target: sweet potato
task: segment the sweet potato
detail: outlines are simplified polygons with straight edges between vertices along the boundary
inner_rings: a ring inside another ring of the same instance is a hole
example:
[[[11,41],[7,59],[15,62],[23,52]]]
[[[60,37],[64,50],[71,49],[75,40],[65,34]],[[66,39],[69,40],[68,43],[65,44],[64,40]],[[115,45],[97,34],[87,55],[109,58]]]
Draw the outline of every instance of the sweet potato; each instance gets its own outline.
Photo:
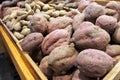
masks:
[[[74,32],[72,37],[71,41],[75,43],[75,47],[79,50],[87,49],[88,48],[92,48],[97,49],[104,50],[106,46],[110,41],[110,35],[104,30],[97,26],[90,24],[90,27],[89,25],[85,27],[79,28]]]
[[[117,28],[116,28],[112,38],[115,43],[120,43],[120,21],[117,25]]]
[[[72,19],[68,17],[58,17],[53,19],[52,19],[49,24],[48,27],[48,33],[49,33],[57,29],[63,29],[67,27],[68,25],[72,24]]]
[[[36,13],[36,15],[35,13],[30,21],[29,27],[31,30],[31,32],[39,32],[43,34],[45,33],[48,27],[48,22],[46,18],[41,14],[40,13]]]
[[[78,70],[79,68],[82,74],[83,73],[85,76],[93,78],[98,77],[96,78],[101,77],[104,75],[109,71],[111,70],[114,65],[113,66],[114,62],[114,59],[104,52],[100,50],[94,49],[88,49],[81,51],[78,56],[76,61],[77,63]]]
[[[46,55],[50,54],[50,53],[54,48],[59,46],[62,45],[69,44],[70,35],[68,31],[64,29],[58,29],[56,30],[55,30],[48,34],[44,39],[41,46],[42,51],[44,55]],[[58,35],[59,35],[59,36],[58,37]]]
[[[78,53],[74,47],[73,45],[62,45],[58,47],[57,47],[51,51],[51,52],[48,58],[48,64],[53,71],[58,74],[65,74],[67,70],[68,71],[71,67],[72,68],[75,62],[76,58],[78,54]]]
[[[68,12],[65,16],[72,18],[76,15],[80,13],[78,10],[79,9],[72,9],[72,10]]]
[[[84,76],[86,75],[81,74],[80,70],[78,69],[73,73],[72,80],[92,80],[94,79],[89,79],[91,78]]]
[[[90,4],[91,0],[79,0],[78,3],[78,9],[80,12],[84,12],[82,11]]]
[[[113,1],[109,1],[105,6],[107,8],[113,9],[118,11],[120,8],[120,2]]]
[[[72,23],[74,31],[75,31],[84,20],[85,19],[85,15],[82,13],[83,14],[80,13],[76,15],[75,15],[73,19],[73,23]]]
[[[106,48],[106,53],[111,56],[113,57],[119,55],[120,55],[120,45],[114,44],[112,45],[108,45]]]
[[[39,67],[42,72],[46,75],[48,79],[51,79],[53,74],[53,73],[52,69],[48,66],[48,61],[47,63],[48,59],[49,56],[45,56],[41,61]]]
[[[33,32],[35,33],[32,33],[26,36],[21,43],[21,46],[24,51],[31,52],[37,48],[42,42],[44,38],[42,34],[37,32]]]
[[[100,27],[108,32],[108,33],[113,34],[114,31],[116,27],[115,25],[117,24],[117,19],[111,16],[105,15],[101,15],[103,16],[99,16],[96,21],[96,25],[100,26]]]
[[[94,23],[97,17],[101,16],[101,15],[105,14],[105,8],[102,6],[94,2],[91,3],[86,7],[84,11],[85,15],[85,19],[88,21],[90,21]]]
[[[5,9],[3,11],[3,17],[4,17],[11,14],[13,11],[18,10],[22,10],[18,7],[13,7]]]
[[[52,80],[71,80],[72,76],[72,74],[59,75],[55,74],[54,73]]]

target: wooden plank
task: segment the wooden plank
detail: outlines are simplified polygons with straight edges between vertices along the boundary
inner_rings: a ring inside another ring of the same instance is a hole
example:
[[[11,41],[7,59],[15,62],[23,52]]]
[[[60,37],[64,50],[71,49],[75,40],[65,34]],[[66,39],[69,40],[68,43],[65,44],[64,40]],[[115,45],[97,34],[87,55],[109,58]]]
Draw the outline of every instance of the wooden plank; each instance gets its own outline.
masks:
[[[25,62],[21,57],[21,54],[11,39],[5,31],[1,25],[0,28],[1,36],[7,49],[10,56],[14,64],[16,69],[18,72],[20,76],[21,80],[36,80],[34,76],[33,76],[31,72],[27,66]]]

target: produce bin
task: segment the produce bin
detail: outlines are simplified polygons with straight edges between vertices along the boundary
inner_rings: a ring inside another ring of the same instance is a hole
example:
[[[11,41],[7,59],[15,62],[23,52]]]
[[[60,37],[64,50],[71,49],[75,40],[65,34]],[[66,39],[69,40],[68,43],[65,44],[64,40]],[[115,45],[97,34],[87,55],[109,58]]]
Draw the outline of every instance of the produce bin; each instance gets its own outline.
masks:
[[[15,69],[16,67],[18,73],[19,73],[21,80],[48,80],[47,78],[41,71],[35,63],[27,53],[23,51],[22,50],[19,44],[19,42],[13,35],[2,21],[3,20],[0,20],[1,24],[0,29],[0,33],[5,46],[6,47],[9,54],[15,66]],[[118,61],[118,62],[108,74],[107,72],[107,75],[101,80],[120,80],[120,61]],[[103,5],[107,3],[107,2],[111,0],[92,0],[97,2],[98,2],[98,3]]]

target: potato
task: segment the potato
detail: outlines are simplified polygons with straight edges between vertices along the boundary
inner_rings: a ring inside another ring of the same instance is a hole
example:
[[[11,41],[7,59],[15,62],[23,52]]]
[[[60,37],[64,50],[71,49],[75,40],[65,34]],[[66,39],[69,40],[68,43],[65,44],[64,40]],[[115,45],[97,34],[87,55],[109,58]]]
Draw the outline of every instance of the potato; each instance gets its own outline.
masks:
[[[19,1],[18,3],[17,1],[17,6],[23,8],[25,7],[25,1]]]
[[[54,11],[53,13],[52,11],[52,15],[51,13],[52,17],[56,17],[54,18],[59,17],[60,12],[58,11]]]
[[[117,11],[112,9],[106,8],[105,9],[105,14],[108,15],[112,16],[116,14],[117,12]]]
[[[75,70],[74,74],[73,72],[72,80],[94,80],[92,79],[91,79],[82,74],[81,73],[79,69],[78,69],[76,70]]]
[[[115,25],[117,24],[117,19],[111,16],[106,15],[102,15],[98,17],[95,24],[99,26],[103,29],[107,31],[108,33],[113,34],[114,31],[116,27]]]
[[[71,74],[60,75],[54,74],[52,78],[52,80],[71,80],[72,76],[72,74]]]
[[[17,10],[22,10],[18,7],[10,7],[12,8],[5,9],[3,12],[3,17],[5,17],[5,16],[10,14],[14,11]]]
[[[83,14],[80,13],[76,15],[75,15],[73,19],[73,23],[72,23],[74,31],[78,29],[79,25],[84,21],[85,17],[86,16],[82,13]]]
[[[72,19],[68,17],[58,17],[56,18],[55,18],[51,20],[50,21],[48,27],[48,33],[49,33],[57,29],[64,29],[65,28],[72,23]]]
[[[63,10],[60,10],[59,13],[60,16],[63,16],[67,14],[67,11]]]
[[[78,10],[81,12],[90,4],[91,0],[82,0],[78,1]]]
[[[104,50],[107,45],[110,41],[110,36],[106,31],[102,29],[98,26],[92,25],[88,25],[88,26],[80,28],[77,29],[73,34],[71,41],[75,43],[76,48],[79,50],[87,49],[88,48],[92,48],[97,49]]]
[[[48,23],[47,19],[41,14],[34,14],[31,20],[30,21],[29,27],[31,30],[31,32],[39,32],[43,34],[45,33],[47,29]]]
[[[44,55],[46,55],[50,54],[51,51],[56,47],[62,45],[69,44],[70,34],[67,30],[63,29],[59,29],[55,30],[48,34],[44,39],[41,46],[42,51]],[[58,35],[59,35],[59,36],[58,37]]]
[[[31,52],[37,48],[38,46],[39,48],[39,46],[42,42],[44,37],[43,36],[41,33],[35,32],[33,33],[32,33],[26,36],[21,43],[21,46],[23,50],[27,52]]]
[[[46,11],[50,9],[50,6],[47,4],[45,4],[42,9],[44,11]]]
[[[112,45],[108,45],[106,48],[106,53],[111,56],[113,57],[116,56],[120,55],[120,45],[114,44]]]
[[[76,8],[74,9],[78,8],[78,2],[70,2],[72,3],[68,3],[64,6],[66,7],[73,8]]]
[[[49,56],[45,56],[41,61],[39,67],[42,72],[46,75],[48,79],[51,79],[53,74],[53,73],[52,69],[48,66],[48,61],[47,63],[48,59]]]
[[[72,9],[72,10],[68,12],[65,16],[72,18],[79,13],[81,13],[77,10],[79,9]]]
[[[118,24],[118,27],[116,28],[112,38],[115,43],[120,43],[120,21]]]
[[[29,34],[31,33],[29,32],[31,32],[29,28],[25,28],[23,29],[21,30],[23,31],[19,32],[25,36]]]
[[[95,78],[96,76],[96,78],[104,76],[107,72],[111,70],[114,65],[113,66],[114,62],[114,59],[104,52],[100,50],[94,49],[88,49],[81,51],[77,57],[77,60],[76,61],[78,69],[80,69],[80,70],[82,74],[88,77],[92,77]]]
[[[85,19],[88,21],[90,21],[94,23],[97,17],[101,16],[101,15],[105,14],[105,8],[102,6],[94,2],[91,3],[86,7],[84,11],[85,15]]]
[[[119,10],[120,8],[120,2],[113,1],[109,1],[105,6],[107,8],[114,9],[115,10]]]
[[[120,55],[113,57],[115,60],[115,64],[117,64],[120,60]]]
[[[67,70],[68,71],[71,67],[72,68],[75,62],[76,58],[78,54],[78,53],[74,47],[73,45],[61,45],[61,46],[54,48],[49,55],[48,60],[49,61],[47,61],[49,66],[55,73],[60,74],[65,74]]]
[[[25,36],[20,33],[15,31],[14,33],[13,31],[13,35],[19,40],[25,38],[23,37]]]

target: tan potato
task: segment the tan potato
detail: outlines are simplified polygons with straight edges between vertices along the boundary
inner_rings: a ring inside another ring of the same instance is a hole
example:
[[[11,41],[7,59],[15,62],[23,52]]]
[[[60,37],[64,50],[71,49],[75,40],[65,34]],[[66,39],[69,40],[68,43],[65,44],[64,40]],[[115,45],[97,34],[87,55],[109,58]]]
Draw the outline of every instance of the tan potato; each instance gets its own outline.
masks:
[[[59,17],[60,12],[58,11],[54,11],[53,13],[52,11],[52,15],[51,13],[52,17],[56,17],[54,18]]]
[[[21,43],[21,46],[23,50],[27,52],[31,52],[37,48],[38,48],[41,43],[42,43],[43,39],[44,38],[42,34],[37,32],[33,32],[35,33],[32,33],[26,36]]]
[[[67,27],[68,25],[72,24],[72,19],[68,17],[59,17],[55,18],[51,20],[50,21],[48,27],[48,33],[49,33],[57,29],[63,29]]]
[[[115,25],[117,24],[117,19],[111,16],[106,15],[102,15],[98,17],[95,24],[99,26],[103,29],[107,31],[108,33],[113,34],[114,31],[116,27]]]
[[[80,68],[81,73],[86,76],[88,77],[97,78],[102,77],[103,76],[113,68],[114,64],[114,59],[106,53],[100,50],[94,49],[88,49],[81,51],[78,56],[76,62],[77,62],[77,66],[79,70]]]
[[[110,41],[110,36],[106,31],[102,29],[98,26],[96,26],[91,24],[85,27],[79,28],[73,33],[72,40],[70,41],[74,42],[77,49],[80,50],[91,48],[97,49],[104,50],[107,45]]]
[[[45,4],[42,9],[44,11],[46,11],[50,9],[50,6],[47,4]]]
[[[55,48],[61,45],[69,44],[70,34],[67,30],[63,29],[59,29],[55,30],[48,34],[44,39],[41,46],[42,51],[44,55],[46,55],[50,54],[51,51]],[[58,35],[59,35],[59,36],[58,37]]]
[[[22,29],[21,26],[20,22],[16,22],[18,23],[15,23],[12,25],[15,31],[20,31]]]
[[[15,31],[14,33],[13,31],[13,35],[19,40],[25,38],[23,37],[25,36],[20,33]]]
[[[45,56],[41,61],[39,67],[42,72],[46,75],[48,79],[51,79],[53,74],[53,71],[52,70],[49,66],[47,60],[48,62],[48,57],[50,56]]]
[[[111,56],[113,57],[116,56],[120,55],[120,45],[114,44],[112,45],[108,45],[106,48],[106,53]]]
[[[54,48],[51,52],[48,58],[48,62],[47,60],[49,66],[55,73],[60,74],[65,74],[66,72],[67,71],[72,68],[75,62],[76,58],[78,54],[78,53],[74,47],[73,45],[61,45],[61,46]]]
[[[23,31],[19,32],[25,36],[29,34],[31,33],[29,32],[31,32],[29,28],[25,28],[23,29],[21,30]]]
[[[68,12],[64,10],[60,10],[59,15],[62,16],[66,15],[67,13]]]

